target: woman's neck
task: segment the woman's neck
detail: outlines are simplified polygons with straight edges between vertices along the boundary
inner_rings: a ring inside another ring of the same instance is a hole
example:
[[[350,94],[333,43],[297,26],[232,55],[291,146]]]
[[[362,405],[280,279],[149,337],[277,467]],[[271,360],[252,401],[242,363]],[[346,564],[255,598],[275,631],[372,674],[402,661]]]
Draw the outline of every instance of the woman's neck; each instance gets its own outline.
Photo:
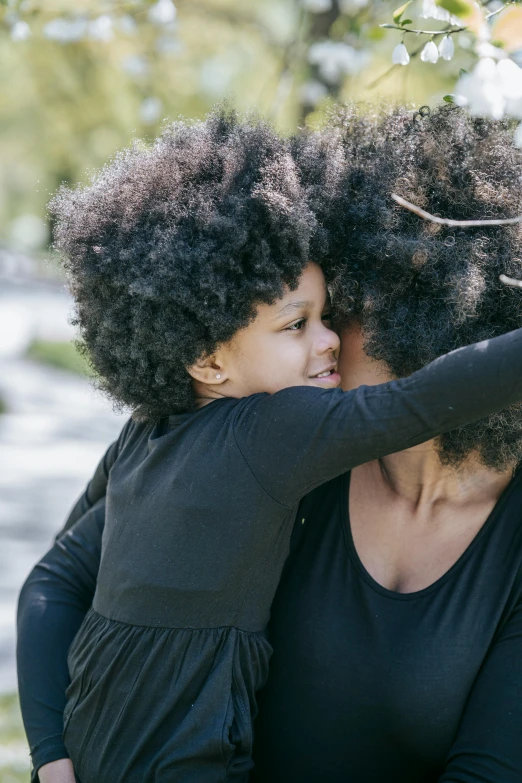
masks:
[[[349,518],[355,548],[365,568],[380,585],[393,591],[407,593],[423,589],[434,583],[453,566],[470,545],[492,512],[512,476],[512,469],[499,472],[486,467],[473,455],[457,468],[442,465],[434,441],[426,444],[361,465],[352,471],[349,496]]]
[[[442,503],[463,503],[470,497],[476,502],[482,497],[486,499],[499,497],[512,478],[514,465],[500,472],[484,466],[475,454],[471,454],[458,467],[445,465],[441,463],[435,440],[420,445],[385,457],[377,461],[384,481],[392,492],[410,504],[412,508],[418,511],[423,507],[436,505]]]
[[[476,454],[470,454],[458,468],[441,464],[435,439],[415,447],[395,453],[356,469],[359,473],[364,472],[373,481],[378,481],[386,492],[386,502],[403,501],[414,515],[430,518],[430,509],[442,506],[458,506],[470,500],[478,504],[494,502],[500,496],[512,477],[514,465],[502,471],[496,471],[483,465]],[[353,323],[342,332],[339,362],[343,388],[346,392],[363,384],[371,386],[394,379],[385,362],[370,358],[365,351],[365,339],[360,325]]]

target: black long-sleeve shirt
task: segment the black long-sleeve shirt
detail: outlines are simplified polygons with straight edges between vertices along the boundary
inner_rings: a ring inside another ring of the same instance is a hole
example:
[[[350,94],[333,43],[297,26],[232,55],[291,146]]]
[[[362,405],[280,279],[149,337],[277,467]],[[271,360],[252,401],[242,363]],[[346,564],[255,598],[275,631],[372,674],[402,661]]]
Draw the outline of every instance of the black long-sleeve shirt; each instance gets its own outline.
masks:
[[[522,782],[522,469],[510,483],[473,541],[449,570],[427,588],[405,594],[386,589],[373,579],[359,559],[352,536],[348,511],[349,473],[317,488],[302,501],[292,537],[291,550],[273,606],[268,636],[274,648],[267,685],[259,695],[259,716],[255,726],[254,783],[319,783],[507,783]]]
[[[219,668],[211,654],[207,655],[208,671],[191,674],[182,695],[170,693],[162,713],[154,699],[155,720],[148,733],[139,722],[146,691],[136,687],[137,678],[152,676],[143,670],[143,653],[150,648],[151,629],[205,631],[197,645],[201,660],[209,650],[227,650],[236,693],[226,737],[218,750],[240,747],[238,776],[248,773],[251,738],[248,711],[253,712],[254,693],[266,679],[269,651],[262,633],[288,547],[289,536],[299,498],[309,490],[357,464],[426,440],[445,430],[511,404],[522,397],[522,378],[518,366],[522,343],[519,331],[444,357],[408,379],[348,393],[297,387],[275,394],[213,403],[199,412],[148,425],[128,423],[118,443],[112,447],[70,520],[96,502],[112,466],[103,555],[94,602],[69,661],[75,677],[70,687],[66,729],[82,777],[99,781],[92,761],[96,752],[106,779],[147,779],[166,759],[152,759],[171,704],[198,706],[188,724],[205,723],[209,708],[228,721],[230,707],[215,698],[197,700]],[[90,587],[97,544],[86,567],[82,552],[83,527],[99,534],[101,507],[93,507],[77,530],[67,530],[29,579],[22,594],[19,618],[19,664],[21,700],[35,767],[65,755],[60,740],[64,685],[67,679],[63,655],[88,603],[86,589],[80,599],[75,571],[80,563]],[[124,706],[138,721],[114,752],[117,724]],[[158,692],[158,661],[167,662],[181,636],[164,638],[154,662]],[[51,650],[54,658],[52,688],[42,666]],[[194,654],[193,634],[182,640],[184,662]],[[208,749],[208,736],[200,749],[193,744],[190,755],[203,761]],[[115,683],[121,667],[108,668],[119,654],[127,673]],[[141,626],[141,659],[136,632],[128,630]],[[184,673],[176,671],[176,684],[183,683]],[[93,702],[93,693],[103,694],[105,700]],[[103,651],[102,639],[113,640]],[[215,631],[228,629],[218,640]],[[180,749],[180,737],[170,748]],[[112,688],[113,703],[105,697]],[[180,725],[179,713],[171,729]]]

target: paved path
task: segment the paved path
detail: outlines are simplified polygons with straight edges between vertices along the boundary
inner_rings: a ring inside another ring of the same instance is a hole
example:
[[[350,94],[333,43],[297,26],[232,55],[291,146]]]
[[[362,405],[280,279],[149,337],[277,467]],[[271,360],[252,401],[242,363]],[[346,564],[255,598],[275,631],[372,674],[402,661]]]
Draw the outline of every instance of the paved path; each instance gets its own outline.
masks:
[[[88,382],[72,374],[40,365],[22,358],[29,340],[36,336],[46,339],[68,339],[72,333],[66,319],[72,305],[65,290],[55,285],[26,281],[16,284],[0,279],[0,396],[7,404],[8,412],[0,417],[0,692],[14,691],[16,687],[14,656],[16,598],[21,585],[32,566],[48,548],[105,449],[121,429],[124,419],[113,412],[109,403],[93,390]]]

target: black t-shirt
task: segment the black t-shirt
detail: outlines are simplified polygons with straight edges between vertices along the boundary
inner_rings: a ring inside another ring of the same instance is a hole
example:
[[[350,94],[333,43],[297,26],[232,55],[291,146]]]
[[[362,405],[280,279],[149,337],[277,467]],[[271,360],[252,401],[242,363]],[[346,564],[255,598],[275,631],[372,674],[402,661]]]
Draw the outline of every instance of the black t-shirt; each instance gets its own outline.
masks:
[[[197,412],[148,424],[129,422],[117,443],[110,448],[56,546],[29,577],[21,596],[19,615],[19,682],[23,714],[36,767],[66,754],[61,736],[65,687],[68,681],[65,653],[86,611],[90,611],[68,657],[73,676],[65,719],[66,742],[84,780],[100,780],[101,768],[111,779],[146,780],[160,768],[169,774],[190,759],[192,773],[215,762],[230,771],[235,748],[242,747],[239,775],[249,767],[250,718],[255,712],[255,692],[266,679],[268,658],[263,631],[286,555],[297,502],[307,492],[360,463],[415,444],[522,399],[522,375],[518,367],[522,349],[522,329],[501,337],[451,353],[406,379],[346,393],[302,387],[236,400],[217,401]],[[76,591],[92,581],[91,566],[96,565],[96,544],[78,532],[71,527],[81,511],[88,511],[104,493],[108,481],[107,519],[95,597]],[[172,734],[179,731],[195,741],[192,746]],[[162,731],[146,720],[147,708]],[[216,736],[205,729],[212,718]],[[147,683],[156,683],[152,701]],[[180,670],[167,671],[169,662]]]
[[[258,696],[260,712],[256,725],[253,780],[257,783],[320,783],[519,783],[522,779],[522,471],[517,473],[468,549],[444,575],[426,589],[403,595],[383,588],[367,573],[354,548],[348,512],[349,473],[316,489],[302,501],[292,537],[291,550],[273,606],[269,634],[274,649],[268,683]]]

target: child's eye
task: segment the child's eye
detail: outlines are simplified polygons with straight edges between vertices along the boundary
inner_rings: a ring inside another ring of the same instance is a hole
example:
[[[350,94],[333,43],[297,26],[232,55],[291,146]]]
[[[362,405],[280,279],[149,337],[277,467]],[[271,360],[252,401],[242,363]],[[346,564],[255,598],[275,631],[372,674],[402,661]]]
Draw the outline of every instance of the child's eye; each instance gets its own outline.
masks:
[[[285,331],[298,331],[302,329],[306,323],[306,319],[304,318],[297,321],[295,322],[286,328]]]
[[[332,319],[331,313],[329,312],[325,313],[321,316],[321,320],[330,322]]]

